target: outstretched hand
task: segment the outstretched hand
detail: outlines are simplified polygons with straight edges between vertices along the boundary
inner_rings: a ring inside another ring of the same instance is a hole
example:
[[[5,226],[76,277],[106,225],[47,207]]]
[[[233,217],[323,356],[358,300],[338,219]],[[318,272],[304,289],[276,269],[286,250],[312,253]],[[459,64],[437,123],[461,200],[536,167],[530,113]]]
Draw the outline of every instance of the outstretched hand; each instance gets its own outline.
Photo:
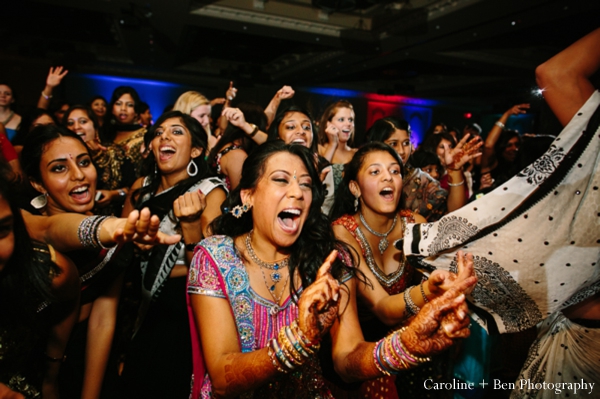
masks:
[[[340,295],[339,293],[340,287],[339,283],[330,273],[331,267],[337,256],[337,251],[333,250],[329,255],[319,269],[317,275],[316,280],[307,288],[303,292],[298,305],[299,309],[299,328],[307,338],[312,342],[318,341],[329,329],[333,325],[338,313]]]
[[[400,337],[404,345],[409,352],[416,355],[425,357],[440,353],[455,343],[455,340],[468,337],[470,333],[469,326],[470,320],[467,314],[468,309],[465,300],[465,295],[455,288],[451,288],[442,296],[437,298],[426,304],[410,323]]]
[[[67,75],[68,71],[69,70],[63,70],[63,66],[59,66],[55,68],[50,68],[48,76],[47,75],[46,85],[51,87],[54,88],[58,86],[61,82],[63,78]]]
[[[160,219],[157,215],[151,215],[149,208],[145,208],[140,211],[136,210],[132,211],[126,219],[121,218],[116,220],[117,225],[112,234],[112,239],[117,243],[133,242],[144,245],[155,245],[160,244],[171,245],[181,241],[181,235],[167,235],[159,231]]]
[[[478,150],[483,144],[479,136],[475,137],[467,142],[470,136],[467,132],[453,150],[445,152],[445,162],[449,170],[454,170],[462,168],[466,163],[477,157],[481,156],[481,154]]]

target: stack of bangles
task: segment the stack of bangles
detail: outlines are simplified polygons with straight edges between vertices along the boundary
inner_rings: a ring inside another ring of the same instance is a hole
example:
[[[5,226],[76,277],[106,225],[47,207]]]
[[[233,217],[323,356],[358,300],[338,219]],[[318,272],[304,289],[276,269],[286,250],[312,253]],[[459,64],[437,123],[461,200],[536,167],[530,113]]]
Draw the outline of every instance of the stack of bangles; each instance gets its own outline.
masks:
[[[270,340],[268,344],[268,354],[275,369],[281,372],[286,373],[303,364],[307,359],[318,351],[320,347],[319,342],[311,342],[306,338],[300,329],[296,320],[289,326],[284,326],[279,330],[278,337]]]
[[[87,217],[80,222],[77,233],[80,242],[84,248],[89,249],[97,249],[95,248],[110,249],[101,243],[100,236],[101,226],[105,220],[113,216],[102,216],[96,215]]]
[[[398,374],[401,370],[405,370],[416,366],[421,363],[429,362],[431,359],[428,357],[424,358],[413,355],[403,346],[401,339],[401,334],[407,329],[404,327],[399,330],[377,342],[374,347],[373,356],[375,365],[378,370],[385,375]]]

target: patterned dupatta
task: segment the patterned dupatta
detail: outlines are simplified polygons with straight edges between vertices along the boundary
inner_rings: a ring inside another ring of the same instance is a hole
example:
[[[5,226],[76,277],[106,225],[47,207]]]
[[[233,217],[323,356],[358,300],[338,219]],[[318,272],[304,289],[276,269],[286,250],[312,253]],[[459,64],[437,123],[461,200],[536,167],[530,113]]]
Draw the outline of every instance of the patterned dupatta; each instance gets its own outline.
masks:
[[[470,301],[491,315],[500,333],[521,331],[535,325],[556,311],[577,303],[600,291],[600,172],[600,132],[598,128],[600,120],[600,94],[596,91],[563,130],[545,154],[494,191],[433,223],[409,225],[405,236],[404,249],[406,254],[421,257],[418,261],[422,267],[456,271],[455,252],[460,249],[474,254],[475,271],[479,279]],[[485,327],[495,328],[482,320],[477,320]]]

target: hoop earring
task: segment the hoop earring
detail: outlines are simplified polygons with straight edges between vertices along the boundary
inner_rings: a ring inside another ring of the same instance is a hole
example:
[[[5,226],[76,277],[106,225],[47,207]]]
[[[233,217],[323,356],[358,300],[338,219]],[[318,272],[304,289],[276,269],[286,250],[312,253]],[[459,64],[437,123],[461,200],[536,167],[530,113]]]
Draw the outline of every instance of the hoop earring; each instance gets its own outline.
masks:
[[[250,210],[252,206],[247,204],[247,203],[242,204],[244,205],[238,205],[233,208],[230,213],[236,218],[239,219],[242,215]]]
[[[48,201],[47,198],[48,194],[47,192],[45,193],[37,196],[30,201],[30,203],[34,208],[38,210],[43,208],[47,206]]]
[[[196,176],[198,172],[198,168],[192,158],[189,163],[187,167],[187,172],[190,177],[192,177]],[[191,166],[193,166],[193,172],[189,169],[191,169]]]

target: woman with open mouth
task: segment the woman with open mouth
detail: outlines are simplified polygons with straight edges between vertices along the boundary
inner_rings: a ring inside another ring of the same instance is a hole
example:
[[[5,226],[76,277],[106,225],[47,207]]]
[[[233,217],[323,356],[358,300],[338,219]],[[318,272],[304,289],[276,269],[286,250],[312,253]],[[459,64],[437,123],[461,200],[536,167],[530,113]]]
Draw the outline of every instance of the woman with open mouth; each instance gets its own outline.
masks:
[[[76,265],[79,272],[82,288],[79,322],[74,329],[67,352],[69,358],[61,367],[61,389],[66,389],[60,395],[66,397],[94,397],[99,394],[105,371],[115,329],[117,308],[123,273],[132,255],[132,247],[117,246],[110,249],[97,248],[93,253],[86,250],[72,251],[65,253]],[[80,136],[62,127],[49,125],[34,128],[22,152],[24,170],[32,186],[40,195],[32,200],[31,204],[37,213],[46,216],[74,213],[90,216],[95,206],[97,172],[88,148]],[[87,341],[95,344],[86,346]]]
[[[365,279],[354,266],[356,261],[347,245],[336,240],[328,220],[320,211],[324,196],[313,153],[298,145],[288,145],[278,140],[260,146],[246,158],[240,183],[223,204],[224,213],[211,224],[214,235],[202,241],[196,249],[188,277],[188,292],[195,323],[194,369],[192,398],[219,396],[236,397],[245,393],[262,398],[332,398],[331,392],[325,384],[317,354],[323,339],[331,339],[333,361],[346,380],[353,381],[375,378],[413,367],[427,356],[447,348],[457,339],[468,335],[468,322],[463,292],[477,282],[473,276],[465,279],[440,298],[432,299],[406,329],[395,332],[376,342],[365,342],[358,323],[356,301],[357,279]],[[431,345],[434,336],[436,340],[435,350]],[[464,258],[458,259],[461,269]]]
[[[397,327],[419,312],[426,303],[443,294],[454,284],[459,284],[472,276],[472,270],[465,268],[459,269],[457,275],[439,271],[433,272],[429,279],[421,281],[420,277],[406,259],[402,251],[392,244],[403,239],[405,227],[409,223],[426,223],[425,219],[420,215],[402,208],[404,165],[398,153],[389,145],[379,142],[372,142],[362,146],[345,168],[343,180],[336,193],[336,199],[331,214],[334,232],[337,238],[351,247],[359,256],[359,269],[372,284],[368,286],[358,282],[360,324],[366,340],[375,341],[385,336],[391,327]],[[335,390],[339,397],[370,397],[385,389],[389,398],[398,397],[393,377],[387,377],[363,383],[359,388],[344,384],[342,380],[334,375],[330,380],[336,385]]]
[[[131,198],[126,201],[124,215],[131,209],[148,207],[153,213],[161,218],[160,232],[171,234],[182,234],[182,241],[172,245],[159,245],[144,253],[139,261],[138,282],[134,282],[135,287],[140,286],[141,297],[131,341],[127,346],[122,375],[123,397],[187,397],[189,393],[189,377],[192,371],[192,353],[189,322],[186,307],[185,287],[188,268],[196,244],[202,239],[210,235],[209,225],[215,217],[221,213],[220,207],[226,197],[227,192],[223,181],[211,175],[205,157],[207,145],[207,134],[196,118],[178,111],[164,113],[149,130],[145,138],[145,145],[149,152],[143,167],[151,173],[137,180],[131,188]]]

